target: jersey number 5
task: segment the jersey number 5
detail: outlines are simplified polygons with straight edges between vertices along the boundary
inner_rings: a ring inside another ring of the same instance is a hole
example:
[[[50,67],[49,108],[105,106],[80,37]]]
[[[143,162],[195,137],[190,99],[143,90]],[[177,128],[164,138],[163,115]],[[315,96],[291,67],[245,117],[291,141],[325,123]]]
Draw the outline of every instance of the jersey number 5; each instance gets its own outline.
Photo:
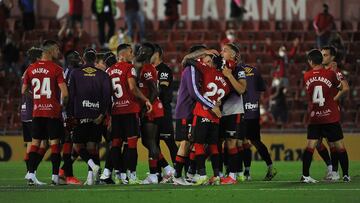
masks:
[[[113,90],[116,92],[114,93],[116,98],[121,98],[123,96],[123,92],[122,87],[120,83],[120,78],[118,77],[114,78],[112,78],[112,84]]]
[[[218,86],[214,83],[209,83],[207,86],[208,89],[210,89],[210,91],[205,93],[204,96],[204,97],[210,101],[212,101],[213,103],[217,103],[216,102],[221,100],[225,95],[225,91],[224,90],[220,88],[219,90]],[[211,100],[209,97],[212,97],[216,95],[217,94],[219,95],[216,101]]]
[[[315,103],[319,105],[320,107],[323,106],[324,106],[325,100],[324,96],[323,98],[323,93],[322,86],[315,86],[314,89],[313,93],[312,98],[313,103]]]
[[[47,99],[50,99],[51,97],[52,92],[50,86],[50,78],[46,78],[48,77],[42,79],[44,80],[41,83],[40,79],[36,78],[33,78],[31,82],[34,87],[33,92],[33,99],[40,99],[42,95],[45,95]]]

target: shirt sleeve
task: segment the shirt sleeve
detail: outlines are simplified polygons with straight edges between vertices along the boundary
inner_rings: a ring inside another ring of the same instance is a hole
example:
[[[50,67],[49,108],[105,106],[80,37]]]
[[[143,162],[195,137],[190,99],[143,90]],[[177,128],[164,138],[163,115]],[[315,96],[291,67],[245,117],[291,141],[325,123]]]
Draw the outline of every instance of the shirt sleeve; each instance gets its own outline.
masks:
[[[110,77],[106,74],[104,74],[103,87],[102,86],[103,92],[103,105],[102,105],[100,110],[101,112],[104,116],[109,109],[111,101],[111,86]]]
[[[28,80],[30,80],[28,72],[28,69],[27,69],[24,74],[23,79],[23,84],[28,85],[29,85],[30,81]]]
[[[60,84],[65,83],[65,79],[63,70],[61,69],[63,68],[57,67],[57,72],[56,79],[58,84]]]
[[[208,108],[214,108],[214,104],[210,101],[205,98],[200,94],[198,86],[199,84],[199,80],[197,76],[196,78],[196,74],[197,74],[195,69],[192,65],[190,68],[190,78],[188,78],[187,82],[187,86],[190,94],[192,98],[201,103],[202,105],[207,107]]]
[[[235,70],[233,75],[235,75],[233,76],[237,79],[236,80],[246,79],[246,76],[244,68],[240,66],[238,66]]]
[[[71,74],[70,73],[68,84],[69,96],[69,100],[66,113],[67,113],[67,116],[70,117],[74,115],[74,105],[75,89],[76,89],[74,76],[76,71],[75,69]]]
[[[132,78],[136,79],[137,75],[135,68],[132,66],[131,66],[128,71],[126,76],[128,77],[126,78]]]
[[[337,73],[336,73],[333,71],[331,71],[331,74],[332,82],[334,85],[334,86],[338,88],[340,86],[341,82],[342,81],[338,79]]]

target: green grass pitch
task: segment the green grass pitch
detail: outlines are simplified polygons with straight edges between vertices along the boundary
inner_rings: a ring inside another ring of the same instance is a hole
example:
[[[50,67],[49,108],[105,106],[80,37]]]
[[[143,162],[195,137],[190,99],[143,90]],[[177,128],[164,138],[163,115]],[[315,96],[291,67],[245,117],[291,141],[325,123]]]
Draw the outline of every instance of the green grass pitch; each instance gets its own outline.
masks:
[[[197,203],[202,202],[223,202],[227,203],[244,202],[271,202],[275,203],[296,202],[301,202],[305,203],[314,202],[320,203],[325,202],[341,202],[343,203],[360,202],[360,161],[352,161],[350,164],[350,174],[353,182],[349,183],[338,182],[338,183],[321,182],[317,184],[304,184],[299,182],[301,171],[301,162],[277,162],[273,165],[278,169],[278,174],[273,181],[269,182],[261,181],[266,171],[266,165],[262,162],[253,162],[251,172],[253,180],[249,182],[240,183],[235,185],[219,186],[176,186],[168,184],[156,185],[108,185],[86,186],[54,186],[32,187],[27,186],[26,182],[23,178],[25,174],[23,162],[4,162],[0,164],[0,202],[6,203],[25,202],[30,203],[34,202],[38,203],[43,202],[51,203],[58,202],[84,202],[88,203],[93,202],[151,202],[158,203],[167,202],[171,203],[176,202],[188,203],[193,202]],[[38,180],[46,182],[50,182],[51,162],[42,162],[38,171]],[[311,174],[313,178],[320,180],[324,177],[325,171],[325,167],[323,163],[318,161],[312,163]],[[80,179],[84,181],[87,175],[85,162],[76,162],[74,165],[74,172]],[[138,176],[143,179],[148,168],[146,163],[140,163],[138,166]]]

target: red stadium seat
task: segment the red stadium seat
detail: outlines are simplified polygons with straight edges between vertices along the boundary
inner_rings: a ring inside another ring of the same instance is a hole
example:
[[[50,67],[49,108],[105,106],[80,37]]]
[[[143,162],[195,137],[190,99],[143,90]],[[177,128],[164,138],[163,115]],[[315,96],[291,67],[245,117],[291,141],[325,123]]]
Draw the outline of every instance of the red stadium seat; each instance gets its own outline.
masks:
[[[254,40],[255,39],[256,41],[260,41],[264,42],[266,38],[272,38],[271,33],[267,32],[257,32],[253,34],[255,34]]]
[[[223,30],[223,23],[221,21],[215,20],[209,20],[208,23],[208,30],[213,30],[218,31]]]
[[[355,42],[356,42],[360,41],[360,32],[355,32],[354,31],[352,40]]]
[[[355,120],[356,121],[357,112],[355,111],[350,111],[348,112],[342,112],[341,121],[342,119],[342,124],[345,128],[354,127],[356,126]]]
[[[200,20],[196,20],[198,21],[191,21],[191,30],[205,30],[206,28],[206,21]]]
[[[258,27],[259,31],[272,31],[273,29],[273,22],[269,21],[259,21],[258,23]]]
[[[276,21],[275,24],[275,30],[287,31],[288,30],[288,26],[287,22],[283,21]]]
[[[180,20],[176,22],[175,25],[175,29],[178,30],[187,30],[188,28],[187,22],[185,21]]]
[[[241,30],[246,31],[255,31],[255,23],[252,21],[243,21],[241,25]]]
[[[171,41],[180,41],[185,42],[187,38],[188,33],[184,31],[173,31],[171,34],[171,38],[170,36]]]
[[[204,38],[205,41],[215,41],[219,42],[222,38],[222,36],[223,38],[222,33],[216,32],[206,32]]]
[[[170,38],[170,32],[166,31],[161,31],[163,32],[156,32],[155,36],[154,34],[155,40],[157,42],[169,42]]]
[[[353,23],[350,21],[342,21],[341,24],[341,31],[351,31],[355,30],[353,28]]]
[[[290,30],[295,31],[304,31],[304,22],[302,21],[292,21],[290,26]]]
[[[236,21],[226,21],[225,26],[225,28],[226,30],[231,29],[238,30],[239,28],[238,22],[237,24]]]
[[[202,43],[204,39],[204,33],[202,32],[196,32],[192,33],[188,35],[188,39],[187,40],[193,43]]]
[[[315,42],[316,38],[316,34],[313,32],[308,32],[304,33],[304,41],[307,42]]]
[[[237,35],[237,39],[241,42],[250,42],[254,40],[254,35],[256,35],[252,32],[238,32]]]

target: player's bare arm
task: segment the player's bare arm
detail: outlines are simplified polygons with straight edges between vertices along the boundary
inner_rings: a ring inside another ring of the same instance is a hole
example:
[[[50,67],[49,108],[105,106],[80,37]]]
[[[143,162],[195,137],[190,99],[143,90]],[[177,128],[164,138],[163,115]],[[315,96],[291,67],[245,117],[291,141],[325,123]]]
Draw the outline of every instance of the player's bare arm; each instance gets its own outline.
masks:
[[[63,102],[61,102],[63,106],[67,106],[69,97],[68,90],[66,84],[67,83],[62,83],[58,85],[61,91],[61,101]]]
[[[337,101],[346,94],[350,91],[349,85],[347,81],[346,80],[342,80],[340,84],[340,86],[339,90],[337,94],[334,98],[335,101]]]
[[[128,78],[128,82],[130,91],[132,92],[134,96],[143,101],[144,101],[146,106],[147,110],[148,113],[152,111],[152,105],[149,99],[146,97],[144,95],[137,86],[136,83],[135,79],[133,78]]]
[[[224,75],[230,82],[232,86],[239,95],[243,94],[245,92],[247,83],[246,84],[246,79],[242,79],[238,80],[235,79],[232,73],[232,70],[226,67],[225,66],[222,72]]]

